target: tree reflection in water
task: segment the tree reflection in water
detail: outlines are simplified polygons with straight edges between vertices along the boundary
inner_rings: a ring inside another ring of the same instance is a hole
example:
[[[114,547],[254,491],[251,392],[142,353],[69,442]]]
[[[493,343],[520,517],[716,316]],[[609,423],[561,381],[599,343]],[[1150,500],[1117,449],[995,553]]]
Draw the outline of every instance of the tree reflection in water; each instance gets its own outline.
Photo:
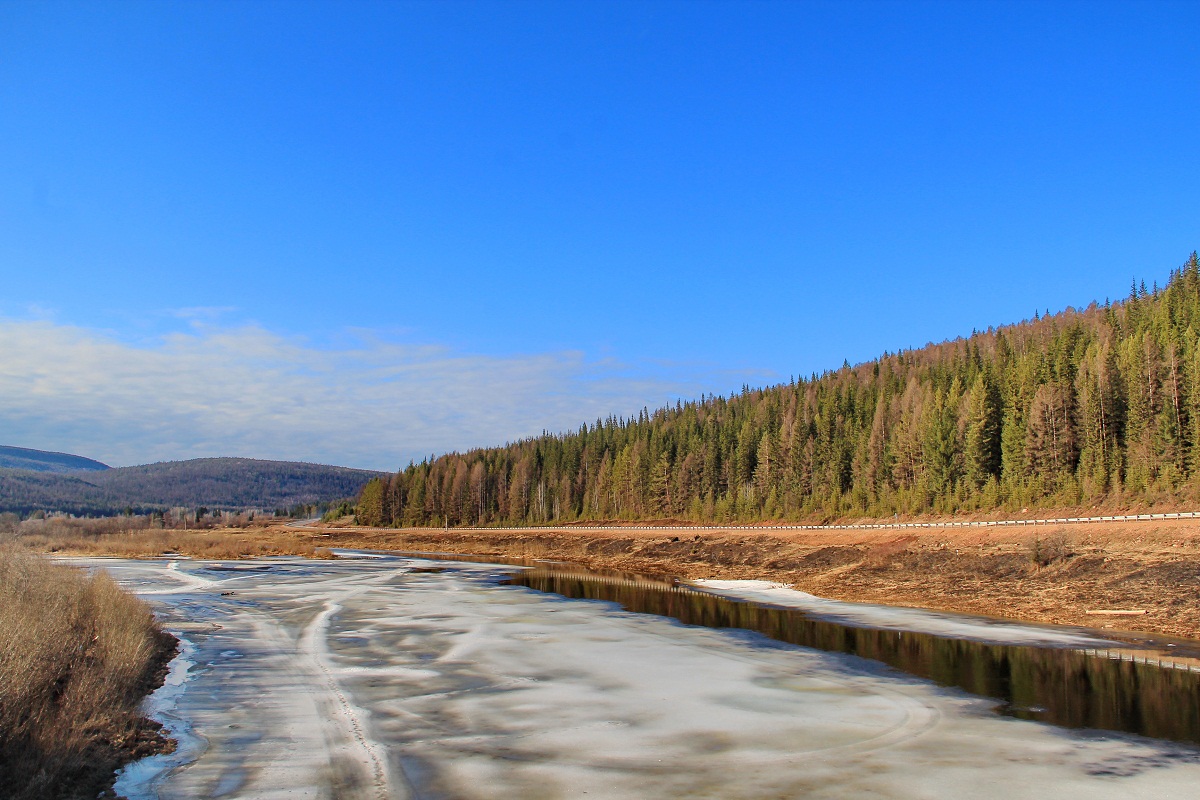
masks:
[[[1122,660],[1115,651],[1088,651],[1049,646],[997,644],[950,638],[924,633],[856,627],[815,618],[799,610],[728,599],[688,587],[644,580],[537,569],[515,573],[510,583],[571,598],[612,601],[631,611],[671,617],[687,625],[748,629],[782,642],[876,660],[915,676],[999,701],[998,713],[1070,727],[1118,731],[1183,742],[1200,743],[1200,672],[1156,664],[1154,653],[1146,651],[1135,660]]]

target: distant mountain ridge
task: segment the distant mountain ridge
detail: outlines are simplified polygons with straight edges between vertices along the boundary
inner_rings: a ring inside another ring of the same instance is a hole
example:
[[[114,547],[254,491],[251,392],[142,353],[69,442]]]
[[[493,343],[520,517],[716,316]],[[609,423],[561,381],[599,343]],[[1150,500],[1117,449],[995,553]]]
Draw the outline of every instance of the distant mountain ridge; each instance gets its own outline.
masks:
[[[72,454],[0,445],[0,468],[28,470],[38,472],[65,473],[84,471],[102,471],[112,469],[108,465],[95,460]]]
[[[364,484],[381,474],[373,471],[301,462],[272,461],[244,458],[204,458],[118,468],[86,468],[70,472],[28,469],[0,468],[0,512],[28,513],[39,510],[88,515],[114,514],[129,509],[144,511],[181,507],[194,508],[203,506],[212,510],[273,509],[325,502],[356,495]],[[93,464],[101,463],[64,454],[53,454]]]

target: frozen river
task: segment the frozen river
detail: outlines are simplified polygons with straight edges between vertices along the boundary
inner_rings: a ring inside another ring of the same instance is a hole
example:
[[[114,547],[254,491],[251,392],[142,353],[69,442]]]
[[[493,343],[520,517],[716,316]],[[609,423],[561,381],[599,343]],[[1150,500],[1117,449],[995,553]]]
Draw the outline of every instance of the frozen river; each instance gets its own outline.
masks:
[[[924,679],[844,652],[777,642],[752,632],[681,624],[673,619],[503,584],[509,567],[364,555],[331,561],[276,559],[256,561],[93,561],[152,602],[185,648],[151,708],[181,742],[176,754],[150,758],[127,769],[116,787],[132,800],[143,798],[811,798],[1192,798],[1200,791],[1200,751],[1195,746],[1121,733],[1067,728],[995,713],[997,702],[966,693],[970,681]],[[1047,642],[1047,628],[1007,626],[978,638]],[[887,642],[910,636],[892,614],[885,638],[854,645],[909,652]],[[1104,647],[1084,634],[1064,633],[1073,648]],[[981,624],[940,615],[913,626]],[[949,633],[970,650],[971,631],[957,626]],[[1016,651],[1003,650],[1003,664],[1015,663]],[[1096,704],[1115,702],[1097,687]],[[703,597],[690,604],[714,614]],[[979,671],[978,662],[955,661]]]

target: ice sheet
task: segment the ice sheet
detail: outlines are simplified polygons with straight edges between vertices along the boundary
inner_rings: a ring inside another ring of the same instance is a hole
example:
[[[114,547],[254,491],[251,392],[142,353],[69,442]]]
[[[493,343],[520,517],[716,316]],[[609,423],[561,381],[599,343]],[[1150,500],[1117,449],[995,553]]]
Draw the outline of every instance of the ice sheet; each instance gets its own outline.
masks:
[[[114,788],[117,795],[132,800],[152,800],[157,797],[157,788],[173,769],[194,761],[203,751],[204,743],[194,732],[189,721],[177,712],[177,706],[189,679],[191,670],[195,665],[196,647],[181,636],[179,652],[170,665],[162,686],[147,698],[143,708],[147,714],[163,724],[165,733],[176,742],[175,751],[145,758],[128,765],[119,771]]]
[[[1037,644],[1089,648],[1121,647],[1119,643],[1095,635],[1089,632],[1065,627],[1036,625],[911,608],[832,600],[789,588],[786,584],[754,580],[696,580],[689,582],[696,586],[723,596],[798,609],[817,617],[856,626],[927,633],[940,636],[1004,644]]]
[[[1200,754],[1190,748],[1131,737],[1091,735],[994,715],[988,704],[855,658],[774,643],[749,633],[682,626],[664,618],[625,613],[609,603],[574,601],[496,583],[497,568],[448,561],[440,573],[408,571],[429,562],[387,558],[327,562],[280,559],[240,563],[236,572],[200,563],[104,562],[118,578],[147,593],[172,628],[192,642],[194,664],[172,710],[206,743],[191,762],[156,775],[131,770],[132,790],[160,798],[363,797],[483,798],[812,797],[821,798],[1042,797],[1069,798],[1193,797],[1200,782]]]

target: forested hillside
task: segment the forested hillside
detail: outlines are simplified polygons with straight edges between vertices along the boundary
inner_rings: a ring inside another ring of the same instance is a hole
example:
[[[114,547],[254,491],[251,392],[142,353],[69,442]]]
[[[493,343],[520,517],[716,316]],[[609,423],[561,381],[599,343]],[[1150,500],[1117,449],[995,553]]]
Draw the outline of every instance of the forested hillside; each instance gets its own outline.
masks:
[[[181,507],[194,508],[202,506],[211,510],[274,509],[314,504],[355,496],[364,484],[380,473],[363,470],[306,463],[270,461],[240,458],[208,458],[66,474],[0,469],[0,512],[28,513],[40,510],[89,515],[113,514],[128,509],[144,511]]]
[[[35,511],[61,511],[67,513],[83,515],[100,515],[117,513],[129,506],[141,510],[141,503],[120,504],[109,498],[99,488],[77,476],[45,471],[0,468],[0,513],[15,513],[25,515]]]
[[[111,469],[108,465],[95,460],[76,455],[9,446],[0,446],[0,468],[28,470],[32,471],[62,473],[77,471],[99,471]]]
[[[688,518],[703,521],[988,510],[1104,503],[1111,505],[1195,501],[1200,494],[1200,273],[1195,253],[1162,289],[1134,288],[1125,301],[1052,315],[877,359],[785,385],[667,407],[629,419],[608,418],[568,434],[546,435],[502,447],[445,455],[368,484],[360,497],[359,519],[366,524],[413,525],[565,522],[580,519]]]

